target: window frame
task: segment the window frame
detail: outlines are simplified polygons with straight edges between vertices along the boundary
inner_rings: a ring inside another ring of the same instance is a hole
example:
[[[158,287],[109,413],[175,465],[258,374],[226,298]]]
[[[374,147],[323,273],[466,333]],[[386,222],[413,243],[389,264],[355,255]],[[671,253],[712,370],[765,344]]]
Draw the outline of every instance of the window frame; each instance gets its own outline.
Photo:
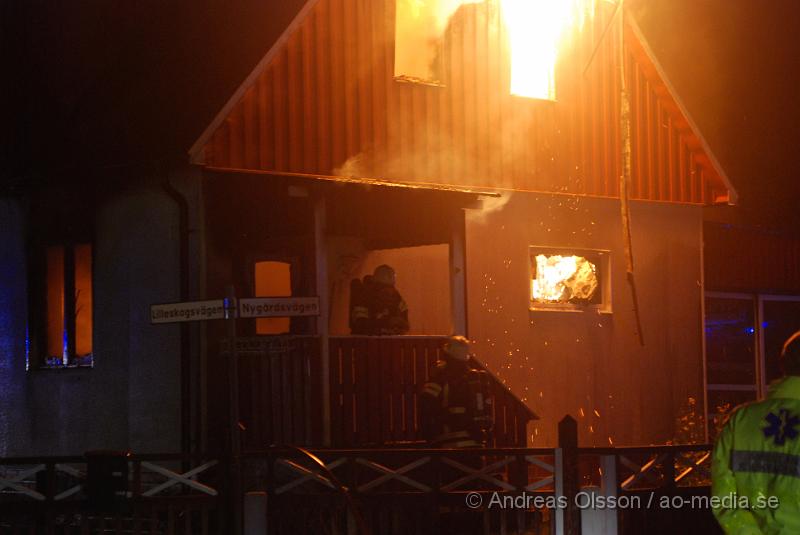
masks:
[[[27,371],[37,370],[92,369],[95,363],[96,299],[96,258],[94,214],[94,199],[80,199],[74,191],[66,192],[60,191],[34,198],[29,206],[28,219],[26,271],[27,287],[27,322],[25,336],[25,366]],[[60,365],[48,360],[54,357],[48,355],[47,255],[48,247],[64,247],[64,321],[66,326],[67,340],[66,363],[62,358]],[[88,245],[90,249],[90,279],[92,298],[92,350],[90,354],[82,356],[75,354],[77,323],[75,315],[75,249],[82,245]],[[71,308],[72,314],[66,313]]]
[[[755,393],[756,400],[763,400],[768,390],[766,367],[766,351],[765,324],[767,320],[765,316],[764,302],[800,302],[800,295],[789,294],[751,293],[711,291],[705,291],[703,297],[703,339],[703,386],[705,421],[707,431],[711,437],[711,420],[717,413],[710,413],[709,400],[709,393],[713,391],[726,392],[746,391]],[[708,299],[721,299],[745,301],[749,302],[753,308],[753,336],[754,372],[755,376],[753,384],[742,385],[738,384],[709,383],[708,360],[708,346],[706,330],[707,326],[707,308],[706,303]]]

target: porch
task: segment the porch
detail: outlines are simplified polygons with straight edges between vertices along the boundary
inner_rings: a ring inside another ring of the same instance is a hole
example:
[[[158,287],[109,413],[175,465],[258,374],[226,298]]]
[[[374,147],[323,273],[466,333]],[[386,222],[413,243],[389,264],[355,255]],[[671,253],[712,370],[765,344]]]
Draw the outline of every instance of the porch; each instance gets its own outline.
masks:
[[[241,436],[229,438],[228,449],[247,451],[275,445],[354,447],[408,446],[422,444],[416,398],[440,352],[446,335],[467,333],[465,209],[480,207],[480,196],[497,194],[440,186],[275,173],[225,173],[205,171],[207,224],[207,295],[318,297],[320,316],[238,320],[231,326],[207,325],[206,404],[194,412],[205,416],[206,436],[225,437],[237,426]],[[409,305],[410,332],[401,336],[349,336],[350,284],[385,262],[397,268],[397,287]],[[536,416],[496,378],[492,385],[496,426],[492,446],[526,446],[527,423]],[[192,441],[206,445],[198,449],[224,449],[221,441],[212,444],[208,439]],[[263,276],[265,266],[278,268],[273,275]],[[234,353],[227,341],[236,338]]]

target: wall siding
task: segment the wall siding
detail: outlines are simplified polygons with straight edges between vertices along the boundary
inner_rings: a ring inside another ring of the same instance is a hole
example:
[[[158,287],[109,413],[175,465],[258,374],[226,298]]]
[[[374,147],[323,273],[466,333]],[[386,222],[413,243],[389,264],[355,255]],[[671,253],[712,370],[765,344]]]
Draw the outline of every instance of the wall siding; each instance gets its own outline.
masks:
[[[705,277],[707,290],[752,293],[800,294],[800,239],[787,235],[755,228],[740,227],[708,222],[704,226],[705,256]]]
[[[701,277],[702,208],[695,206],[631,202],[638,297],[645,347],[639,344],[630,289],[627,282],[623,237],[617,202],[609,199],[577,198],[569,203],[560,195],[514,193],[503,210],[487,213],[467,211],[467,281],[469,333],[477,357],[542,419],[531,427],[530,444],[537,447],[557,443],[556,423],[568,413],[578,421],[581,446],[598,446],[664,443],[680,435],[675,418],[684,415],[689,397],[702,400]],[[529,246],[609,250],[610,254],[610,287],[613,314],[599,314],[594,311],[530,311],[530,273]]]
[[[616,23],[609,29],[585,75],[584,70],[614,7],[601,4],[558,71],[558,103],[512,97],[508,91],[510,75],[504,32],[492,29],[497,15],[487,3],[463,6],[453,17],[445,41],[443,61],[447,75],[444,87],[393,80],[395,2],[391,0],[319,0],[232,110],[204,148],[204,162],[211,167],[345,175],[615,197],[621,170],[619,115],[619,37]],[[698,140],[633,34],[626,31],[625,61],[632,108],[632,198],[683,203],[711,203],[728,194]]]

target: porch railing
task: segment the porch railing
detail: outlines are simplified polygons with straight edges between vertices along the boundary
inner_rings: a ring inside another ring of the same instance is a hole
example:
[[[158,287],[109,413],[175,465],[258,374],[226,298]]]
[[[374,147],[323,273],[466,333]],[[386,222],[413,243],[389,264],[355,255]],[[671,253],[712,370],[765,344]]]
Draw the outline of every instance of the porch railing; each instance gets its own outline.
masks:
[[[321,362],[318,337],[310,336],[294,336],[290,337],[258,337],[237,339],[239,378],[240,419],[242,423],[242,444],[244,449],[259,449],[272,444],[317,445],[322,444],[322,413]]]
[[[330,337],[330,371],[331,442],[333,447],[378,447],[384,445],[409,445],[422,443],[417,398],[433,364],[440,356],[445,337],[413,336],[370,337],[366,336]],[[318,339],[310,336],[238,338],[240,415],[244,450],[262,449],[270,445],[322,445],[321,363]],[[526,445],[526,425],[535,415],[501,383],[496,379],[491,383],[495,426],[491,447],[521,447]]]

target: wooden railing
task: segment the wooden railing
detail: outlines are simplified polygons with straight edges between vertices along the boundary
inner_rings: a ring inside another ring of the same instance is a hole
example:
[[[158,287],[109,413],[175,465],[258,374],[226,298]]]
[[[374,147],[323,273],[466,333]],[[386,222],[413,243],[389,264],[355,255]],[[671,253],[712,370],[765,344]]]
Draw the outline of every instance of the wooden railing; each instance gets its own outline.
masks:
[[[246,482],[245,491],[261,494],[263,514],[268,520],[267,533],[282,535],[301,533],[358,533],[362,535],[381,535],[391,533],[412,533],[422,535],[484,535],[549,533],[554,522],[541,516],[546,502],[552,500],[558,486],[559,450],[555,448],[459,449],[454,450],[417,448],[322,449],[305,452],[287,448],[275,448],[267,451],[250,453],[243,461],[246,473],[265,475]],[[493,496],[517,496],[521,494],[536,496],[537,504],[527,508],[505,508],[491,505]]]
[[[356,336],[331,338],[330,343],[331,365],[331,399],[332,443],[341,447],[377,446],[388,443],[415,442],[424,440],[419,431],[416,398],[421,386],[427,378],[427,371],[436,359],[441,345],[441,339],[428,337],[381,337]]]
[[[0,534],[68,533],[72,534],[107,533],[121,534],[126,533],[172,535],[196,533],[211,534],[224,533],[224,506],[220,498],[220,485],[223,481],[218,460],[170,454],[158,455],[132,455],[127,460],[127,490],[116,496],[114,505],[94,503],[90,498],[87,479],[88,464],[87,457],[0,458]]]
[[[330,374],[331,446],[336,447],[376,447],[387,445],[422,444],[420,431],[417,398],[435,361],[440,357],[445,337],[411,336],[345,336],[330,338]],[[321,364],[318,339],[313,336],[238,338],[240,418],[244,451],[260,449],[272,445],[322,445],[322,403]],[[526,445],[526,425],[535,415],[496,379],[491,383],[495,428],[490,447],[522,447]],[[473,365],[482,367],[479,362],[473,360]]]
[[[242,445],[245,450],[262,448],[270,444],[318,445],[322,444],[322,398],[319,339],[308,335],[307,336],[238,338],[240,419],[242,430]]]
[[[434,363],[440,356],[446,337],[406,336],[372,337],[366,336],[334,337],[330,339],[332,443],[337,447],[356,447],[419,443],[423,441],[420,431],[420,419],[426,416],[419,413],[418,396]],[[494,380],[491,385],[494,402],[495,431],[491,446],[499,447],[526,446],[526,425],[535,415],[505,387],[490,374]],[[474,365],[482,367],[478,362],[473,360]]]
[[[263,515],[268,518],[270,534],[333,532],[446,534],[519,535],[537,533],[625,535],[686,533],[691,526],[697,533],[719,533],[707,501],[709,491],[710,445],[660,446],[617,448],[578,448],[575,442],[552,448],[435,449],[419,448],[318,449],[307,452],[292,448],[276,448],[247,455],[243,461],[246,473],[262,475],[245,482],[245,491],[262,493]]]
[[[0,534],[58,533],[63,534],[233,534],[234,503],[247,503],[242,517],[246,527],[265,526],[274,534],[313,533],[416,533],[429,535],[564,533],[592,532],[609,535],[647,533],[684,533],[690,526],[697,532],[718,533],[711,511],[702,500],[687,502],[687,497],[708,497],[709,445],[612,448],[578,448],[573,434],[556,448],[490,448],[474,449],[384,448],[328,449],[271,448],[247,453],[235,464],[224,458],[173,455],[133,455],[127,460],[128,490],[111,510],[92,504],[87,491],[87,461],[85,457],[0,458]],[[233,466],[242,466],[242,487],[227,485]],[[592,494],[599,500],[594,507],[588,500]],[[522,497],[511,506],[497,506]],[[613,499],[621,506],[605,506]]]

